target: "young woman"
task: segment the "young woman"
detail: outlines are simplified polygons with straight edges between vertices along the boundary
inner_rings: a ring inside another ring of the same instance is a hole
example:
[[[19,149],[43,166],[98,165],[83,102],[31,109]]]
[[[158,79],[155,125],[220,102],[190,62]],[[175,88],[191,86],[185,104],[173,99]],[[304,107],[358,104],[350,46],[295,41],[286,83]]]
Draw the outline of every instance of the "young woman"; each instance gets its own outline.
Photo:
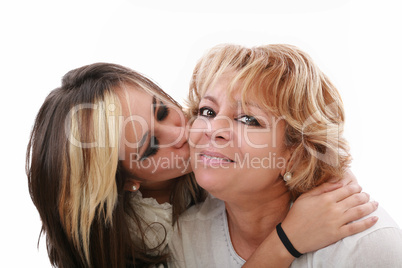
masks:
[[[160,210],[160,214],[175,218],[188,207],[204,198],[203,191],[198,188],[181,163],[175,169],[153,172],[156,166],[146,160],[156,155],[188,158],[188,147],[185,143],[183,128],[186,122],[178,104],[147,78],[127,68],[118,65],[99,63],[82,67],[68,72],[63,78],[61,87],[52,91],[46,99],[37,116],[28,148],[27,164],[28,180],[31,197],[39,212],[43,225],[42,230],[46,235],[49,257],[52,264],[59,267],[112,267],[139,266],[163,262],[165,258],[164,243],[166,235],[159,225],[155,227],[163,235],[147,246],[147,236],[154,236],[152,222],[158,222],[158,218],[146,223],[134,205],[144,201],[139,195],[133,197],[132,192],[138,191],[140,182],[144,198],[152,195],[160,202],[170,201],[172,205]],[[175,144],[165,147],[171,137],[178,140]],[[150,130],[152,120],[154,130]],[[136,141],[137,136],[142,138]]]
[[[212,194],[204,203],[191,208],[181,216],[170,245],[175,267],[239,267],[253,263],[265,267],[354,267],[402,267],[402,232],[382,208],[365,220],[380,218],[379,222],[371,228],[317,251],[317,244],[322,247],[332,244],[322,240],[321,227],[314,225],[321,216],[313,217],[293,212],[304,198],[302,194],[322,186],[330,180],[344,176],[351,158],[343,134],[344,112],[341,99],[335,87],[306,54],[295,47],[287,45],[273,45],[250,48],[233,45],[223,45],[211,49],[198,63],[193,73],[189,97],[190,111],[194,117],[189,136],[191,162],[198,184]],[[329,219],[328,223],[342,219],[352,223],[361,208],[346,208],[354,200],[339,193],[309,204],[316,209],[333,202],[337,203],[342,217]],[[266,239],[277,242],[279,246],[255,259],[253,255],[266,245]],[[350,227],[353,223],[341,226],[339,230]]]
[[[122,66],[104,63],[97,63],[70,71],[63,77],[61,86],[50,93],[43,104],[35,121],[27,153],[27,171],[30,194],[42,220],[42,232],[46,234],[47,245],[50,261],[56,267],[141,267],[166,263],[169,251],[167,247],[172,231],[172,224],[185,209],[204,200],[206,196],[205,191],[196,185],[189,168],[189,149],[184,131],[187,121],[179,105],[151,81],[138,73]],[[359,193],[361,189],[333,184],[321,187],[319,191],[306,196],[306,200],[320,200],[325,197],[321,193],[337,189],[327,194],[332,196],[340,192],[352,198],[356,195],[362,197],[362,201],[349,203],[349,207],[355,207],[367,202],[367,196]],[[329,206],[311,209],[302,202],[296,202],[298,212],[313,215],[320,215],[326,211],[335,211]],[[325,221],[333,216],[328,216],[314,221],[323,228],[317,233],[324,234],[345,224],[345,219],[329,226]],[[368,227],[352,224],[355,228],[329,237],[335,241]],[[270,250],[271,245],[281,245],[267,240],[267,247],[261,250]],[[372,212],[368,202],[364,215]],[[322,246],[318,243],[313,243],[312,250]],[[305,230],[290,218],[289,222]],[[310,233],[306,228],[306,236]]]

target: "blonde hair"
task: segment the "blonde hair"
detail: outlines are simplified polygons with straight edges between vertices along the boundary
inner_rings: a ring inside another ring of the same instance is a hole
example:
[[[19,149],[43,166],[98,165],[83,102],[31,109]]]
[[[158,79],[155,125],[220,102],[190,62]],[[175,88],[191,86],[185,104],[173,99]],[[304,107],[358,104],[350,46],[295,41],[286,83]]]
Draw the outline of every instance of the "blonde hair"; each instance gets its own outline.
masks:
[[[77,105],[72,111],[71,116],[66,118],[66,122],[69,126],[66,130],[69,142],[66,163],[70,168],[63,167],[64,178],[61,182],[59,209],[60,219],[67,233],[71,234],[72,241],[77,248],[83,247],[83,256],[89,263],[90,259],[89,247],[91,226],[95,217],[101,220],[107,226],[112,224],[112,214],[117,202],[117,187],[115,177],[117,172],[119,133],[118,118],[121,113],[119,100],[115,94],[110,91],[104,94],[103,99],[97,99],[91,106],[96,112],[90,111],[82,104]],[[89,124],[90,128],[82,128],[85,123]],[[107,109],[112,106],[113,104],[113,109]]]
[[[293,179],[287,183],[289,188],[295,198],[301,194],[331,178],[339,178],[351,160],[346,140],[342,136],[344,120],[344,111],[341,98],[336,88],[306,53],[294,46],[279,44],[247,48],[237,45],[226,44],[217,46],[208,51],[198,62],[193,72],[188,102],[189,113],[196,117],[198,113],[198,104],[208,89],[223,75],[228,75],[232,78],[228,89],[229,97],[240,91],[235,89],[235,85],[240,85],[241,100],[244,107],[247,101],[253,101],[277,117],[286,121],[285,140],[285,145],[292,151],[289,171],[293,173]]]

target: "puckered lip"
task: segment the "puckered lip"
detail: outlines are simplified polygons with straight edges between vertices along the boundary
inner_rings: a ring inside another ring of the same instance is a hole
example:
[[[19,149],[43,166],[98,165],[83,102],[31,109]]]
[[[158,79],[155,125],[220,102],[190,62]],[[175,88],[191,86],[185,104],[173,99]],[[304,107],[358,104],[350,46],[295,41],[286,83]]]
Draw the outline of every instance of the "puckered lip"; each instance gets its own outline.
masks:
[[[234,160],[230,158],[223,154],[214,151],[210,151],[204,150],[199,153],[198,152],[199,157],[205,157],[211,159],[218,160],[226,162],[235,162]]]
[[[181,149],[182,148],[186,145],[186,147],[188,143],[186,139],[185,142],[184,140],[181,144],[177,146],[177,149]]]

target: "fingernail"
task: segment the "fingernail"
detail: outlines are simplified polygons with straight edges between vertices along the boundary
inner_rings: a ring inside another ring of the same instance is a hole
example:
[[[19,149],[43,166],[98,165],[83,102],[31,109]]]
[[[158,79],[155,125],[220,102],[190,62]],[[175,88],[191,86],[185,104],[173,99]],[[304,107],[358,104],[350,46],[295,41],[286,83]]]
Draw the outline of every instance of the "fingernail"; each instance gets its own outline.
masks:
[[[379,205],[379,203],[377,201],[373,201],[373,205],[374,204],[377,209]]]
[[[378,221],[379,218],[377,216],[373,216],[372,218],[371,216],[371,220],[374,222]]]

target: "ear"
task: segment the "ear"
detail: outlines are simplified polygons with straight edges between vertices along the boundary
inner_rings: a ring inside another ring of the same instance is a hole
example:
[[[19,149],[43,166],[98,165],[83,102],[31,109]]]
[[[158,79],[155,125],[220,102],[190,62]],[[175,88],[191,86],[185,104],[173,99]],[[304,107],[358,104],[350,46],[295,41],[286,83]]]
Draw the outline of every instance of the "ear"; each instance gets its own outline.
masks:
[[[136,180],[132,179],[127,179],[124,186],[124,190],[126,191],[137,192],[139,190],[140,186],[140,182]]]

